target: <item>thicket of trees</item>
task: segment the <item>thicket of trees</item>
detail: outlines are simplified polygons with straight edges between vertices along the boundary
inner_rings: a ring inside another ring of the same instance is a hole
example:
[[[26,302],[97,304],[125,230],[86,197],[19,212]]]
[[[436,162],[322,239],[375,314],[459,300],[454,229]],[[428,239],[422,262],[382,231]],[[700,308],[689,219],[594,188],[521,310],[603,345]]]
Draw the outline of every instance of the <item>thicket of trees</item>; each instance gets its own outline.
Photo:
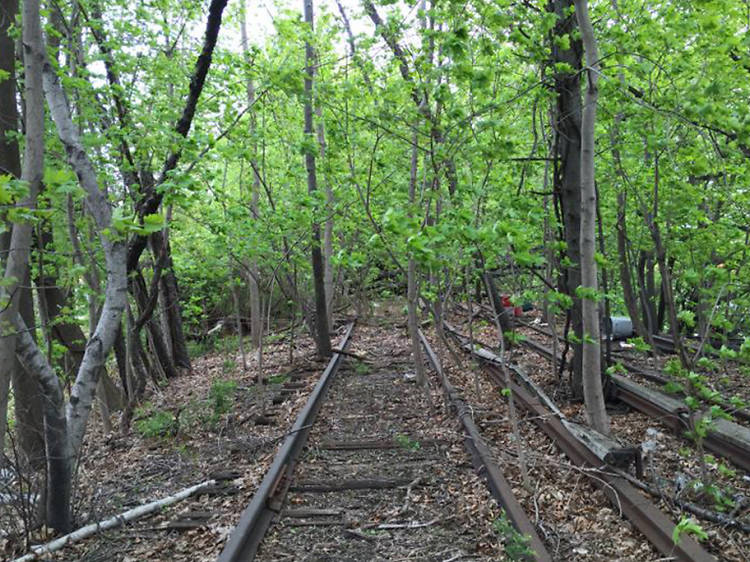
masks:
[[[71,527],[71,478],[95,398],[108,425],[111,409],[124,402],[119,431],[127,431],[133,410],[150,381],[173,378],[189,367],[188,340],[201,337],[223,317],[248,325],[258,361],[262,361],[262,336],[273,322],[303,319],[323,355],[329,354],[333,310],[350,304],[363,314],[372,300],[393,293],[406,296],[411,334],[427,314],[439,323],[447,303],[485,289],[536,301],[551,314],[566,316],[572,350],[568,357],[572,394],[586,399],[591,424],[606,432],[598,319],[606,312],[628,314],[646,343],[654,333],[671,332],[685,367],[697,359],[679,343],[687,331],[719,345],[747,329],[749,300],[750,120],[746,107],[750,94],[750,5],[732,0],[681,1],[423,1],[404,5],[370,2],[313,6],[310,0],[279,14],[271,37],[256,37],[244,1],[135,2],[84,0],[39,5],[38,0],[0,1],[0,203],[5,221],[0,352],[0,435],[5,438],[9,418],[26,468],[47,474],[43,520],[61,532]],[[504,332],[509,321],[494,295]]]

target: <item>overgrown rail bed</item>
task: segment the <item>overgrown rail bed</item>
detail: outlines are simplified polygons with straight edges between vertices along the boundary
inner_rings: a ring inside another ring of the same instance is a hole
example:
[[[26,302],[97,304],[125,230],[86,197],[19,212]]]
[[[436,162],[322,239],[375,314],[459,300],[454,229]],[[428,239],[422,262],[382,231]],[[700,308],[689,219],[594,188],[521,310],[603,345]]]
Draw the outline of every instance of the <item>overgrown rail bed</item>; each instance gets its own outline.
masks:
[[[275,521],[259,547],[255,560],[300,560],[315,556],[340,560],[456,560],[467,557],[473,560],[502,560],[504,548],[510,548],[508,536],[521,540],[500,513],[483,482],[472,467],[453,416],[436,413],[431,402],[440,399],[437,393],[430,400],[415,381],[405,334],[395,335],[392,327],[359,326],[349,353],[365,361],[348,358],[330,389],[317,419],[312,425],[304,452],[297,462],[292,478],[279,480],[277,489],[288,488],[288,494],[261,499],[274,513]],[[251,559],[254,548],[232,546],[245,540],[245,531],[255,534],[255,529],[237,527],[236,533],[243,533],[242,538],[231,537],[220,560]],[[529,558],[529,552],[522,547],[522,558]],[[548,560],[545,552],[538,559]]]
[[[663,426],[659,419],[652,419],[646,414],[626,407],[612,410],[612,435],[624,447],[638,447],[644,454],[644,475],[642,479],[632,478],[633,484],[648,490],[652,500],[676,521],[691,519],[701,525],[706,534],[704,545],[709,551],[723,560],[747,560],[750,544],[747,497],[749,492],[747,472],[719,456],[709,457],[705,464],[699,461],[700,455],[693,442],[684,438],[684,428],[674,434],[672,425]],[[582,404],[569,404],[562,385],[553,371],[548,348],[551,339],[543,340],[538,331],[520,329],[532,346],[517,346],[510,355],[510,360],[522,367],[530,381],[559,403],[562,412],[568,419],[580,421],[584,419]],[[475,325],[476,344],[495,340],[494,330],[486,325]],[[710,488],[701,488],[702,481],[709,481]],[[466,320],[462,315],[456,315],[456,321]],[[708,480],[701,470],[708,469]],[[466,324],[460,328],[466,332]]]

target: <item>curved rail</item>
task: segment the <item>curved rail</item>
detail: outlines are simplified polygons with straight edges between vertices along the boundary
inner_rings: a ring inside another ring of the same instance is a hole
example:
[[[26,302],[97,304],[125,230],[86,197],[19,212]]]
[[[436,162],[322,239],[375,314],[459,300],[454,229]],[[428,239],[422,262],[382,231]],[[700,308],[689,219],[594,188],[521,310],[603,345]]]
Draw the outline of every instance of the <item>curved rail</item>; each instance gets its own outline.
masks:
[[[274,517],[278,513],[281,503],[290,483],[295,461],[306,441],[311,425],[320,409],[326,392],[344,357],[344,353],[334,353],[330,361],[280,448],[262,482],[229,538],[217,562],[245,562],[253,559],[260,543]],[[354,321],[347,328],[337,349],[345,351],[354,327]]]
[[[513,493],[511,486],[495,462],[478,429],[474,423],[469,409],[456,390],[446,378],[438,359],[422,332],[419,329],[419,337],[433,368],[438,374],[445,392],[452,404],[465,430],[464,443],[472,458],[473,463],[478,473],[482,473],[493,496],[497,502],[505,511],[509,519],[518,532],[529,539],[529,546],[535,555],[529,558],[540,562],[553,560],[525,512]]]

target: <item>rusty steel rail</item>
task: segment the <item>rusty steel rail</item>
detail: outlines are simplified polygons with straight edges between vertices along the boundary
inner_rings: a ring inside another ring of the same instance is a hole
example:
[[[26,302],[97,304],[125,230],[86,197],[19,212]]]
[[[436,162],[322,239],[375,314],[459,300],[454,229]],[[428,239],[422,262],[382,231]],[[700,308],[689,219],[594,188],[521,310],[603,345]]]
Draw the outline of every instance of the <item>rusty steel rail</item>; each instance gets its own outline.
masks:
[[[312,424],[319,411],[326,393],[344,357],[344,353],[334,353],[331,359],[276,455],[270,467],[247,508],[245,509],[219,557],[217,562],[244,562],[253,560],[261,542],[274,517],[278,514],[284,497],[289,487],[296,460],[306,441]],[[337,349],[345,351],[349,343],[354,326],[354,322],[348,325]]]
[[[604,469],[597,472],[597,477],[591,481],[602,489],[613,505],[645,535],[651,544],[664,555],[687,562],[704,562],[715,561],[715,558],[690,537],[682,536],[676,546],[671,538],[676,524],[669,518],[653,503],[622,477],[607,471],[606,464]],[[571,461],[577,465],[598,468],[602,467],[602,462],[595,453],[573,435],[564,425],[559,417],[546,408],[536,396],[516,383],[511,383],[511,389],[521,406],[532,414],[534,423],[552,439]],[[499,359],[493,360],[489,358],[492,354],[484,349],[485,353],[473,354],[485,364],[493,382],[500,388],[506,387],[499,370]],[[447,327],[447,331],[458,340],[464,350],[471,353],[471,346],[466,343],[466,338],[451,327]],[[506,366],[513,371],[513,365]]]
[[[620,375],[611,375],[610,382],[615,386],[615,397],[624,403],[641,412],[664,423],[682,438],[690,425],[689,412],[684,402],[655,390],[648,389]],[[729,460],[738,467],[750,472],[750,431],[743,426],[730,421],[720,419],[715,420],[704,441],[704,446],[711,451]],[[523,343],[540,354],[552,358],[552,351],[539,343],[526,339]],[[736,412],[737,416],[747,419],[747,412]]]
[[[628,372],[654,383],[664,385],[670,382],[669,378],[663,376],[657,372],[650,369],[640,367],[629,362],[619,359],[618,363],[622,365]],[[641,400],[639,402],[639,406],[634,405],[638,398],[633,398],[631,393],[624,389],[620,389],[625,397],[626,395],[635,402],[631,405],[640,411],[642,411],[650,416],[657,417],[665,414],[663,412],[648,405]],[[531,340],[525,340],[523,343],[537,352],[550,358],[552,357],[552,352],[546,347],[538,343]],[[541,328],[525,322],[515,319],[518,324],[550,338],[553,337],[551,333]],[[750,412],[746,409],[737,409],[732,412],[733,416],[746,422],[750,422]],[[744,467],[744,461],[740,461],[740,465]],[[562,337],[558,336],[559,340],[564,341]],[[630,403],[623,399],[623,402]],[[649,408],[648,411],[642,408]]]
[[[519,533],[528,538],[529,542],[528,546],[534,553],[529,559],[541,562],[551,561],[552,559],[534,526],[513,493],[511,486],[494,460],[477,427],[474,423],[469,409],[457,391],[446,378],[438,359],[426,338],[420,330],[419,337],[433,368],[438,374],[445,393],[450,400],[465,431],[464,440],[465,446],[471,455],[473,463],[478,473],[483,475],[489,489],[499,506],[503,508],[508,518]]]

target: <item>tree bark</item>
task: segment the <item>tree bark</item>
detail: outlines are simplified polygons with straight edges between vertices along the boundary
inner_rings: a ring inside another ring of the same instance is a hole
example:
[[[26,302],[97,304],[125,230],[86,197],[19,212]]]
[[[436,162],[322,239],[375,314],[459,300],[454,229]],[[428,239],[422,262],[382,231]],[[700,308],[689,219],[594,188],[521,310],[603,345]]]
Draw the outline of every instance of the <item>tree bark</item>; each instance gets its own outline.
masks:
[[[7,76],[4,80],[0,80],[0,174],[12,176],[18,178],[21,174],[20,156],[18,144],[12,134],[18,131],[18,120],[16,96],[15,52],[14,41],[8,33],[18,11],[18,0],[0,0],[0,71]]]
[[[254,255],[250,262],[250,274],[248,278],[248,285],[250,296],[250,317],[252,346],[257,350],[259,361],[262,347],[263,321],[263,311],[260,294],[260,271],[257,259]],[[250,116],[249,123],[252,148],[251,165],[253,178],[250,208],[252,215],[256,221],[259,217],[259,206],[261,179],[258,173],[257,154],[257,143],[255,139],[257,123],[254,111]],[[243,0],[241,6],[241,35],[243,52],[247,64],[250,64],[250,60],[246,19],[246,4]],[[247,100],[248,106],[253,106],[256,100],[254,82],[249,74],[247,80]]]
[[[407,298],[408,328],[411,341],[411,349],[414,362],[417,381],[422,386],[426,385],[426,378],[421,346],[419,336],[419,327],[417,310],[418,300],[417,270],[415,258],[410,255],[408,260],[407,273]],[[416,191],[418,158],[417,135],[415,131],[412,139],[413,143],[411,157],[409,188],[409,216],[413,216],[413,209],[416,202]]]
[[[13,385],[17,440],[19,448],[25,461],[35,468],[44,463],[44,441],[42,431],[41,399],[37,381],[27,373],[13,352],[11,363],[5,364],[3,370],[7,373],[8,379],[0,372],[0,453],[3,449],[7,403],[7,379]],[[18,143],[13,136],[18,130],[18,120],[16,97],[15,56],[14,41],[8,33],[18,11],[18,0],[0,0],[0,70],[7,75],[5,79],[0,81],[0,175],[8,175],[14,178],[20,178],[22,173]],[[34,323],[34,310],[27,266],[21,286],[17,288],[19,311],[29,326]],[[10,230],[0,236],[1,262],[4,264],[10,248]]]
[[[653,212],[649,212],[645,209],[644,216],[654,244],[657,263],[662,277],[662,301],[665,305],[668,313],[671,333],[677,354],[683,367],[687,369],[692,368],[691,361],[683,343],[678,324],[676,306],[673,291],[671,269],[668,262],[666,249],[664,245],[660,228],[657,220],[659,183],[660,179],[659,170],[659,159],[656,155],[654,162],[654,203]]]
[[[324,182],[326,197],[326,217],[323,235],[324,282],[324,289],[326,297],[326,308],[328,316],[328,322],[329,326],[333,326],[333,315],[334,281],[332,257],[333,251],[333,231],[334,227],[333,214],[334,206],[335,202],[333,192],[330,182],[326,180],[324,175]],[[325,161],[326,153],[325,132],[320,103],[316,104],[317,130],[321,162]]]
[[[98,232],[106,263],[107,281],[100,317],[87,344],[78,374],[71,390],[64,417],[59,420],[59,411],[62,404],[62,393],[56,377],[32,340],[26,349],[27,369],[40,374],[45,395],[45,424],[47,428],[48,476],[48,498],[57,499],[56,485],[68,490],[48,511],[49,524],[60,530],[67,530],[71,523],[69,490],[71,483],[73,459],[78,455],[95,394],[99,375],[114,341],[127,298],[126,243],[120,239],[107,236],[105,232],[113,232],[112,212],[107,195],[99,187],[97,174],[82,145],[76,128],[73,124],[67,102],[58,77],[49,62],[44,61],[42,71],[44,89],[52,118],[67,156],[68,162],[77,175],[80,184],[86,194],[85,204]],[[24,42],[27,48],[43,61],[45,50],[40,27],[29,40]],[[29,16],[39,26],[38,2],[34,1]],[[49,442],[51,438],[59,439],[61,443]],[[54,382],[48,378],[49,372],[54,376]],[[19,316],[17,325],[24,325]],[[56,446],[60,451],[53,451]]]
[[[581,139],[581,259],[580,263],[582,288],[588,290],[590,294],[582,296],[582,315],[584,336],[582,362],[583,380],[583,390],[586,413],[590,425],[600,433],[609,434],[609,422],[604,401],[602,379],[598,304],[593,294],[598,293],[597,266],[595,258],[596,246],[596,209],[597,201],[595,183],[595,126],[598,96],[597,84],[600,67],[597,43],[589,15],[587,0],[575,0],[575,10],[585,49],[587,84],[582,118]]]
[[[168,230],[161,232],[156,232],[151,235],[155,252],[165,251],[166,255],[160,282],[159,289],[163,297],[169,330],[168,335],[164,334],[165,340],[168,336],[171,346],[166,347],[171,350],[171,360],[175,367],[190,371],[191,363],[184,333],[179,295],[179,289],[176,275],[175,275]]]
[[[320,226],[317,217],[313,217],[311,252],[315,298],[315,335],[317,352],[320,357],[328,357],[332,354],[324,282],[324,267],[321,249],[321,239]],[[313,114],[313,89],[315,54],[311,43],[308,39],[305,43],[305,68],[304,89],[305,93],[304,114],[304,132],[307,139],[312,140],[314,135]],[[308,193],[313,195],[317,190],[316,163],[315,152],[308,146],[305,151]],[[309,26],[309,33],[313,33],[314,28],[313,19],[313,7],[312,0],[304,0],[304,20]]]
[[[166,377],[169,379],[177,377],[177,371],[170,355],[158,322],[151,321],[153,308],[152,299],[157,299],[155,294],[150,295],[144,278],[139,270],[131,274],[132,292],[136,299],[140,316],[136,325],[134,325],[135,337],[140,337],[141,328],[146,325],[150,339],[153,345],[153,351],[160,366]],[[158,284],[152,288],[152,291],[158,291]],[[155,268],[162,267],[161,265],[156,265]]]
[[[43,416],[42,393],[38,380],[24,368],[19,359],[14,357],[15,364],[11,374],[11,380],[14,396],[14,411],[16,422],[16,440],[25,462],[33,469],[43,468],[45,461],[45,449]],[[35,319],[32,292],[30,286],[30,275],[27,269],[27,276],[24,281],[25,286],[19,296],[19,313],[27,326],[34,325]]]
[[[25,140],[24,157],[21,178],[28,186],[28,195],[20,202],[20,206],[31,211],[35,209],[38,194],[41,188],[44,160],[44,95],[42,85],[42,51],[33,49],[41,35],[41,27],[38,19],[39,3],[32,0],[28,5],[24,2],[23,22],[25,105]],[[28,267],[32,237],[32,223],[20,222],[13,225],[5,266],[4,283],[8,302],[4,303],[0,318],[0,366],[15,365],[17,337],[12,320],[19,314],[21,293],[28,275]],[[8,393],[11,378],[9,370],[2,368],[0,374],[0,453],[4,450]]]
[[[572,326],[576,340],[573,344],[574,352],[570,367],[571,373],[571,389],[574,397],[579,398],[583,397],[582,378],[582,344],[583,336],[581,299],[576,296],[576,289],[581,283],[580,259],[581,197],[581,113],[580,74],[583,47],[581,41],[575,38],[576,19],[569,13],[574,0],[551,0],[548,10],[558,15],[553,35],[561,37],[566,35],[570,36],[570,48],[565,50],[552,39],[552,59],[554,63],[567,63],[573,70],[569,72],[557,72],[554,77],[557,105],[555,123],[557,144],[556,157],[559,161],[554,178],[555,192],[561,206],[567,255],[569,262],[565,272],[565,289],[574,302],[569,312]]]

